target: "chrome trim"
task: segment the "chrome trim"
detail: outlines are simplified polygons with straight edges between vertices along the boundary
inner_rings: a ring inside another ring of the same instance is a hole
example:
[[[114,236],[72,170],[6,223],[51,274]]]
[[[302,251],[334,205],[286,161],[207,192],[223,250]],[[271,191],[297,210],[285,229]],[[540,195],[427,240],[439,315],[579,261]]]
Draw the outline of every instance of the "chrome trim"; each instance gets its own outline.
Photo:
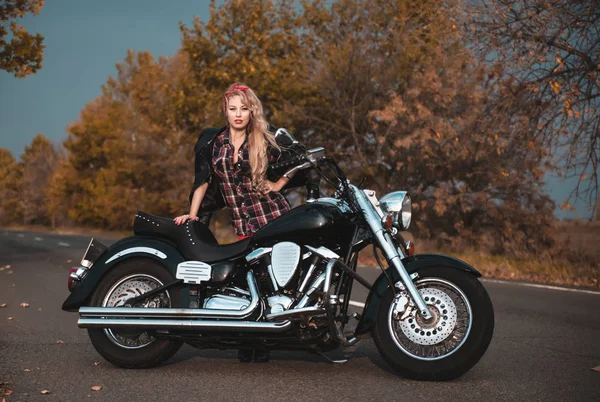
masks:
[[[160,251],[153,248],[147,247],[133,247],[119,252],[111,257],[111,258],[104,263],[107,264],[123,256],[133,253],[145,253],[155,255],[162,259],[167,259],[167,255]]]
[[[324,282],[323,291],[326,295],[329,290],[331,283],[333,272],[333,268],[337,261],[338,260],[332,259],[327,264],[325,272],[325,277]]]
[[[306,248],[315,254],[316,254],[323,258],[330,259],[336,259],[340,258],[340,256],[331,250],[323,246],[316,248],[306,245],[305,244],[305,248]]]
[[[301,316],[303,317],[307,315],[311,316],[318,315],[322,315],[327,313],[324,308],[318,307],[310,306],[312,307],[299,308],[288,310],[283,311],[278,313],[268,314],[265,316],[267,320],[271,320],[285,318],[287,319],[290,318],[292,319],[297,316]]]
[[[238,310],[242,310],[248,307],[250,300],[241,297],[225,295],[221,294],[216,294],[206,299],[203,305],[203,308],[208,309]]]
[[[365,219],[375,237],[378,244],[382,249],[387,259],[394,267],[400,276],[402,281],[423,318],[430,320],[433,316],[410,277],[402,263],[401,258],[389,235],[385,232],[381,224],[381,218],[378,213],[384,214],[379,207],[373,191],[369,190],[362,191],[352,184],[350,187],[357,203],[361,209]]]
[[[317,202],[324,203],[332,205],[336,207],[343,213],[351,213],[352,211],[350,207],[345,201],[330,197],[320,197],[313,201],[313,202]]]
[[[296,272],[301,258],[301,250],[300,246],[292,242],[279,242],[273,246],[272,250],[271,259],[272,273],[276,282],[282,288],[286,287]]]
[[[212,266],[204,262],[198,261],[185,261],[178,264],[176,270],[176,279],[182,279],[185,284],[199,284],[202,282],[206,282],[211,280],[212,274]]]
[[[101,317],[125,319],[126,318],[217,318],[244,319],[254,312],[259,303],[259,296],[256,283],[253,275],[250,270],[247,275],[248,284],[251,295],[251,300],[249,306],[242,310],[204,309],[176,308],[138,308],[116,307],[80,307],[79,312],[81,318],[97,318]]]
[[[255,250],[250,253],[245,257],[247,262],[257,259],[261,257],[266,254],[271,252],[272,248],[266,247],[264,248],[259,248]]]
[[[319,288],[325,279],[325,273],[321,273],[313,283],[310,288],[308,292],[304,295],[300,301],[296,306],[294,309],[300,309],[306,306],[306,305],[310,299],[310,295]]]
[[[264,322],[244,321],[195,320],[142,319],[118,319],[96,318],[80,318],[78,321],[78,328],[109,328],[113,329],[128,328],[144,329],[148,330],[153,329],[201,329],[207,331],[229,331],[252,332],[284,332],[291,328],[292,324],[290,321],[268,323]]]
[[[314,262],[309,266],[306,276],[298,289],[298,292],[303,293],[305,288],[314,272],[316,268],[319,261],[318,260]]]

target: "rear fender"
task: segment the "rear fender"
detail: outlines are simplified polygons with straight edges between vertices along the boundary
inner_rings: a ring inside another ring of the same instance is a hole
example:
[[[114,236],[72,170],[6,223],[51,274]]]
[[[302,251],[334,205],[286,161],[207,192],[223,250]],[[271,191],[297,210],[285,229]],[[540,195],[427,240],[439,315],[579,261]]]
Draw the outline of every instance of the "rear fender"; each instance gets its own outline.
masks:
[[[111,270],[121,262],[127,259],[139,257],[143,257],[155,259],[159,262],[175,276],[178,264],[184,261],[184,259],[180,252],[173,246],[163,241],[153,238],[137,236],[132,236],[120,240],[110,246],[94,263],[81,283],[74,288],[72,292],[63,304],[62,309],[66,311],[76,311],[82,306],[87,304],[97,286],[103,277]],[[188,292],[181,292],[182,305],[187,305]]]
[[[479,272],[468,264],[458,259],[448,256],[433,254],[418,254],[403,259],[402,262],[409,274],[412,274],[426,267],[444,267],[469,273],[478,277],[482,276]],[[382,300],[385,294],[386,290],[390,285],[388,278],[383,272],[374,283],[368,296],[365,305],[362,315],[355,332],[356,335],[361,335],[371,331],[375,321]],[[385,271],[390,278],[394,284],[401,280],[399,275],[396,270],[390,267]]]

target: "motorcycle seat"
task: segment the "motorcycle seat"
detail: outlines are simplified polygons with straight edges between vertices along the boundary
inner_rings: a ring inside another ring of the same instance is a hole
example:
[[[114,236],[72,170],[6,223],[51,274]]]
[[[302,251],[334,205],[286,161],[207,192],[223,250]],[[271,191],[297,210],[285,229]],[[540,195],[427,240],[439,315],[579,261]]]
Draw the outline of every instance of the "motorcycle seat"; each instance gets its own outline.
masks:
[[[172,218],[165,218],[156,216],[140,211],[135,216],[133,228],[134,234],[140,236],[149,236],[162,238],[171,242],[177,247],[186,260],[200,261],[209,263],[231,259],[240,256],[248,249],[251,240],[250,238],[226,245],[219,245],[217,241],[207,225],[201,222],[188,220],[185,224],[180,225],[176,225]]]

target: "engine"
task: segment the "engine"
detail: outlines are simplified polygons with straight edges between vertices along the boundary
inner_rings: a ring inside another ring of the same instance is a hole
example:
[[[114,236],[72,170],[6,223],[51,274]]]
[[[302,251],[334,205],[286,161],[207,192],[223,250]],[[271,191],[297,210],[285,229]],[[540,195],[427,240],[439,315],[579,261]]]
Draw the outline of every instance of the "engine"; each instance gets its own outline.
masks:
[[[318,303],[315,298],[311,298],[311,294],[321,286],[325,278],[325,269],[328,259],[339,258],[336,253],[324,247],[315,248],[308,246],[301,246],[292,242],[279,242],[272,247],[258,248],[246,256],[247,263],[256,275],[261,295],[265,297],[267,303],[264,313],[268,318],[285,314],[286,310],[310,307]],[[250,292],[237,287],[226,287],[219,292],[205,299],[203,307],[209,309],[244,310],[251,302]]]

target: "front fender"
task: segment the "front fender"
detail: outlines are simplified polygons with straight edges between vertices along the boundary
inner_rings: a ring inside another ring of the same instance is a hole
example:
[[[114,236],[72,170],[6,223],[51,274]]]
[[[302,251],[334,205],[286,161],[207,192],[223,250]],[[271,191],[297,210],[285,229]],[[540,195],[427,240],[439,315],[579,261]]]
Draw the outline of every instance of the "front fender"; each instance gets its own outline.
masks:
[[[74,288],[72,292],[63,304],[62,309],[65,311],[77,311],[81,306],[86,305],[97,286],[106,273],[112,269],[119,263],[127,259],[137,257],[146,257],[154,259],[158,261],[175,276],[178,263],[185,261],[180,252],[173,246],[163,241],[154,238],[139,236],[132,236],[120,240],[110,246],[94,263],[81,283]]]
[[[432,266],[441,267],[467,272],[480,278],[481,274],[477,270],[468,264],[458,259],[444,255],[430,254],[418,254],[403,259],[402,262],[409,274],[417,272],[421,269]],[[365,305],[362,315],[355,332],[356,335],[361,335],[371,331],[375,321],[382,300],[386,290],[390,285],[388,278],[383,272],[374,283],[368,296]],[[390,267],[385,271],[394,284],[401,280],[400,276],[395,269]]]

